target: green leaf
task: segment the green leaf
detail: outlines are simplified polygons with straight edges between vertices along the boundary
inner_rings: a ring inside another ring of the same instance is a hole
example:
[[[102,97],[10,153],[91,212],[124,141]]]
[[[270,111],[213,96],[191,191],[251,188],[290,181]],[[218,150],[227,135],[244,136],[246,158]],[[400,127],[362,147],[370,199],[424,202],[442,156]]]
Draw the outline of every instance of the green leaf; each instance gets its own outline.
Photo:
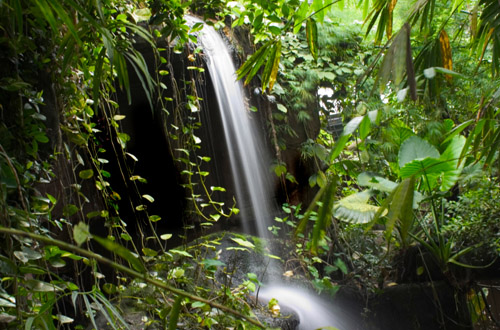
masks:
[[[369,172],[363,172],[358,175],[358,185],[363,186],[369,187],[376,190],[389,193],[393,192],[398,185],[398,183],[389,180],[377,174]],[[414,209],[418,208],[419,204],[424,198],[422,194],[415,190],[414,195],[414,202],[413,207]]]
[[[277,105],[277,109],[282,112],[285,113],[289,112],[288,111],[287,109],[283,104],[279,103]]]
[[[271,33],[276,36],[282,35],[281,34],[281,28],[278,28],[280,27],[274,25],[270,25],[268,28]]]
[[[372,194],[370,190],[359,192],[345,197],[334,204],[334,211],[333,215],[341,220],[352,223],[369,223],[377,212],[379,207],[373,205],[367,204]]]
[[[82,222],[80,222],[75,226],[73,228],[73,237],[78,246],[79,246],[88,240],[91,236],[90,232],[89,231],[89,227],[86,223]]]
[[[83,170],[79,172],[79,177],[82,179],[89,179],[93,177],[94,173],[92,169],[86,169],[88,170]]]
[[[238,238],[230,238],[239,245],[244,247],[251,248],[251,249],[255,248],[255,245],[252,243],[244,239]]]
[[[33,279],[29,279],[31,280],[26,281],[26,285],[29,289],[34,291],[37,292],[49,292],[62,291],[62,288],[59,287],[53,284]]]
[[[331,151],[329,158],[331,162],[338,157],[344,148],[352,134],[353,134],[363,120],[365,116],[359,116],[350,120],[345,126],[343,132],[341,136],[335,143]]]
[[[389,238],[397,221],[399,220],[399,229],[402,243],[406,245],[408,242],[409,232],[413,223],[413,202],[415,179],[416,178],[412,177],[406,179],[398,185],[398,186],[395,190],[394,194],[387,218],[386,227],[386,237],[389,241]]]
[[[427,175],[435,173],[439,173],[438,167],[443,162],[436,158],[425,158],[423,159],[417,159],[410,162],[404,165],[400,170],[400,175],[402,179],[408,178],[412,176],[416,176],[419,177],[423,175]],[[433,185],[431,185],[432,190]]]
[[[439,158],[440,156],[439,152],[436,148],[426,141],[422,139],[417,136],[412,136],[407,139],[402,144],[398,155],[400,168],[404,167],[408,163],[414,160],[428,158]]]
[[[194,257],[189,253],[186,251],[174,249],[169,250],[170,253],[173,253],[178,255],[187,257],[192,258]]]
[[[268,82],[268,86],[269,92],[272,92],[275,83],[276,83],[280,60],[281,58],[281,49],[282,45],[281,40],[278,40],[276,47],[276,50],[274,55],[272,69],[269,78]]]
[[[72,204],[68,204],[63,207],[63,213],[65,217],[70,217],[77,213],[79,210],[79,209],[76,205]]]
[[[245,76],[247,76],[245,82],[250,81],[257,72],[263,63],[265,58],[266,58],[268,53],[274,41],[270,40],[260,48],[251,56],[245,62],[237,71],[237,80],[241,79]],[[254,74],[249,74],[252,72]]]
[[[151,215],[150,217],[149,215],[149,220],[152,222],[156,222],[161,220],[161,217],[157,215]]]
[[[462,151],[465,145],[466,139],[462,135],[453,137],[448,146],[441,156],[439,160],[446,162],[447,166],[444,167],[442,171],[442,180],[440,189],[443,191],[446,191],[452,188],[458,180],[461,173],[466,162],[459,162]]]
[[[363,120],[361,122],[359,126],[359,130],[360,138],[363,140],[365,140],[368,136],[371,130],[371,121],[369,117],[367,116],[365,116]]]
[[[449,130],[447,138],[442,142],[445,143],[449,141],[456,136],[462,132],[462,131],[475,122],[475,120],[473,119],[469,119],[471,120],[466,121],[459,125],[455,127],[450,131]]]
[[[169,316],[168,330],[176,330],[177,328],[177,323],[179,318],[181,307],[181,305],[183,298],[182,296],[177,296],[177,297],[171,310]]]
[[[206,304],[202,302],[196,301],[192,303],[191,306],[193,308],[202,308],[206,306]]]
[[[307,43],[312,56],[316,61],[318,57],[318,45],[317,26],[316,22],[313,18],[309,18],[306,23],[306,33]]]
[[[320,242],[324,237],[326,231],[331,223],[331,219],[332,215],[334,202],[335,198],[335,193],[338,183],[338,179],[333,176],[325,186],[324,194],[322,196],[321,204],[318,211],[318,215],[313,227],[313,231],[310,251],[315,254],[318,252],[318,247]]]
[[[106,238],[102,238],[98,236],[93,236],[93,239],[108,250],[128,261],[135,270],[142,273],[146,273],[146,269],[140,260],[132,254],[132,252],[123,246],[117,243]]]
[[[145,256],[154,257],[156,257],[158,254],[158,252],[149,248],[143,248],[142,251],[143,252]]]
[[[322,0],[313,0],[311,7],[313,11],[315,14],[314,16],[316,17],[319,23],[323,23],[325,15],[326,10],[324,7],[324,1]]]
[[[346,264],[339,258],[338,257],[334,263],[335,267],[336,266],[340,269],[343,274],[347,274],[348,272],[348,270]]]
[[[205,259],[201,261],[200,264],[204,265],[206,268],[217,267],[221,267],[226,265],[225,263],[217,259]]]
[[[402,81],[406,71],[407,73],[412,73],[413,67],[413,63],[411,57],[411,48],[409,44],[410,27],[408,23],[405,23],[399,32],[393,39],[392,43],[386,53],[376,78],[374,89],[378,84],[380,93],[383,93],[389,81],[392,80],[398,89]],[[379,23],[379,28],[383,24]],[[383,35],[383,28],[382,30],[381,29]]]
[[[173,235],[171,234],[163,234],[159,237],[163,240],[167,240],[170,239]]]
[[[309,7],[308,1],[303,1],[300,6],[296,11],[294,15],[294,28],[293,33],[296,34],[299,32],[303,22],[306,17],[307,13],[308,13]]]
[[[0,299],[0,307],[15,308],[16,306],[16,304],[8,300],[1,298]]]
[[[274,42],[271,46],[269,53],[270,54],[266,64],[263,71],[261,79],[262,89],[263,93],[268,85],[273,67],[273,62],[274,64],[277,48],[277,44],[275,43]]]
[[[372,188],[381,191],[390,193],[396,188],[398,184],[383,177],[374,173],[367,172],[363,172],[358,175],[357,181],[359,185]]]

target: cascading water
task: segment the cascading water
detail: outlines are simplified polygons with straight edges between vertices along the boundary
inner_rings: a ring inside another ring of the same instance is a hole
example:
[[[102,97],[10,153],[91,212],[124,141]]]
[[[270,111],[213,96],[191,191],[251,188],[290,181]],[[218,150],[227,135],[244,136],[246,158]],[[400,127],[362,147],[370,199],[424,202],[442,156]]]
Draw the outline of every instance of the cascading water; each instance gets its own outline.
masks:
[[[259,237],[267,237],[269,232],[267,226],[274,213],[270,185],[268,156],[263,143],[261,137],[249,115],[245,102],[243,90],[240,82],[236,81],[235,68],[227,46],[219,34],[211,27],[205,26],[199,38],[204,50],[209,73],[211,77],[216,95],[222,120],[226,142],[228,147],[232,173],[235,183],[236,195],[245,232],[253,232],[254,225],[256,233]]]
[[[213,83],[222,119],[225,137],[228,147],[232,172],[235,182],[236,195],[245,229],[250,233],[254,224],[258,237],[269,237],[268,228],[276,212],[272,201],[271,186],[268,157],[259,133],[255,127],[255,123],[250,117],[244,99],[243,89],[240,82],[236,81],[235,68],[227,45],[216,31],[211,27],[205,25],[198,39],[203,47],[209,73]],[[287,287],[277,284],[280,279],[276,279],[263,288],[259,297],[265,299],[276,298],[282,304],[296,311],[301,321],[299,326],[300,330],[310,330],[334,325],[338,323],[330,305],[327,305],[316,296],[302,289],[291,287]],[[188,18],[194,22],[200,22],[193,18]]]

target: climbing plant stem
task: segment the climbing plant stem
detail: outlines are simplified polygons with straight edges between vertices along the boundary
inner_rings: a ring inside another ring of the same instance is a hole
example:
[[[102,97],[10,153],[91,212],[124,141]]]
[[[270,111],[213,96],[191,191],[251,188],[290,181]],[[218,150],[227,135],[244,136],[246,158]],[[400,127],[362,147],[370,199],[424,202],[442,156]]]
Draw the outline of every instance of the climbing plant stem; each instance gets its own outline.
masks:
[[[62,241],[48,237],[32,233],[0,226],[0,233],[29,237],[37,241],[47,244],[54,245],[66,250],[71,251],[81,256],[91,259],[93,259],[102,264],[110,266],[117,270],[155,286],[158,288],[168,291],[178,296],[186,297],[192,300],[201,302],[225,312],[232,314],[237,317],[245,320],[263,329],[266,327],[257,320],[249,317],[233,309],[213,301],[209,300],[203,298],[185,291],[171,286],[159,280],[150,277],[146,274],[140,273],[130,268],[90,251]]]

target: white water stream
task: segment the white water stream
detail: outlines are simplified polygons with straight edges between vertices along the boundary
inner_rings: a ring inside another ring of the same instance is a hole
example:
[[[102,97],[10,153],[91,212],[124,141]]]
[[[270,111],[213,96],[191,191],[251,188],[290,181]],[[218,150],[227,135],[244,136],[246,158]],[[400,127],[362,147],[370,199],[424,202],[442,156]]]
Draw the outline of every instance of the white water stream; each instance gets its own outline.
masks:
[[[269,158],[261,137],[263,133],[258,131],[249,113],[245,102],[243,89],[240,81],[236,81],[235,68],[227,45],[221,37],[212,27],[205,25],[197,40],[202,44],[210,76],[213,83],[221,114],[226,142],[228,146],[232,173],[235,181],[237,202],[241,212],[242,221],[247,232],[252,232],[252,226],[255,226],[256,234],[260,237],[269,237],[269,232],[267,228],[273,220],[275,212],[275,207],[272,201],[270,173],[269,168]],[[264,299],[276,298],[280,304],[285,305],[294,310],[299,316],[301,320],[299,330],[310,330],[322,327],[333,326],[336,322],[331,307],[325,304],[315,295],[305,290],[276,284],[280,279],[275,279],[274,283],[266,284],[259,295]]]
[[[275,215],[274,206],[272,202],[270,173],[269,168],[269,159],[263,142],[261,138],[262,134],[258,131],[245,103],[244,93],[241,82],[236,80],[235,68],[226,43],[212,27],[205,25],[198,39],[202,44],[209,73],[213,83],[223,124],[226,143],[228,147],[232,174],[235,182],[236,196],[244,227],[246,232],[255,232],[260,237],[266,237],[270,234],[266,228]],[[252,230],[254,226],[256,230]]]

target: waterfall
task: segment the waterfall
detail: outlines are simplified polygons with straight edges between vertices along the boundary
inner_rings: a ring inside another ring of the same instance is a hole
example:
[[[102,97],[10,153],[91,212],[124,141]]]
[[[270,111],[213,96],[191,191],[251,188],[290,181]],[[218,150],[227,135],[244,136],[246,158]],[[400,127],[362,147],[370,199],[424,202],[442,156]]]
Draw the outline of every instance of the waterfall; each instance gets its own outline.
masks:
[[[221,37],[212,27],[205,25],[198,39],[203,48],[209,73],[213,83],[223,124],[225,139],[228,149],[232,174],[234,180],[236,197],[243,224],[243,229],[248,233],[255,233],[260,237],[268,237],[270,232],[266,229],[274,217],[275,207],[272,201],[269,157],[261,137],[262,133],[257,130],[255,119],[251,117],[245,102],[245,97],[241,82],[236,80],[235,68],[227,45]]]
[[[262,139],[263,132],[257,130],[255,121],[251,117],[247,109],[241,82],[236,80],[235,69],[228,47],[221,37],[212,27],[205,25],[201,33],[198,37],[198,41],[202,44],[208,69],[215,91],[222,120],[225,138],[229,153],[232,175],[234,179],[236,196],[242,219],[246,233],[255,233],[260,237],[270,237],[269,232],[267,228],[273,220],[276,209],[271,192],[271,181],[269,167],[269,158]],[[316,294],[299,288],[282,286],[280,279],[276,278],[265,284],[259,297],[265,299],[277,298],[279,302],[295,311],[300,319],[299,330],[310,330],[338,323],[334,313],[335,308],[318,298]],[[200,22],[195,18],[188,18],[194,22]],[[275,267],[271,263],[268,267]]]

